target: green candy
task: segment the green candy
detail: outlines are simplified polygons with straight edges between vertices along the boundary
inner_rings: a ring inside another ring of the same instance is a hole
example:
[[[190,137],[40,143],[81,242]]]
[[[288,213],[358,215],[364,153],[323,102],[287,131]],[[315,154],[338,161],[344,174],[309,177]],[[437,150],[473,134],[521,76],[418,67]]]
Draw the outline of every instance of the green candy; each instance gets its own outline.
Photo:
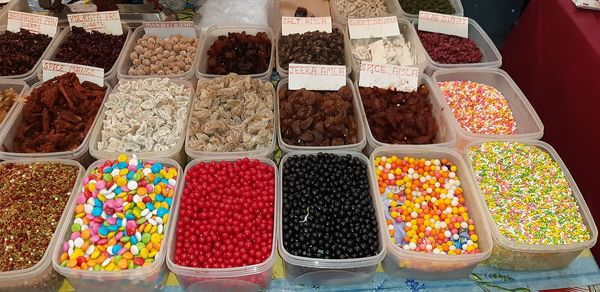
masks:
[[[128,269],[134,269],[135,267],[134,262],[130,260],[129,262],[128,260]]]
[[[122,256],[121,255],[117,255],[114,259],[114,262],[117,263],[122,259]]]
[[[71,231],[73,232],[77,232],[81,231],[81,225],[77,224],[72,224],[71,227]]]
[[[128,242],[130,241],[130,237],[128,236],[124,236],[120,238],[120,242],[125,242],[123,243]]]
[[[111,174],[110,173],[106,173],[103,175],[103,179],[105,182],[109,182],[113,180],[113,178]]]
[[[150,234],[146,233],[143,233],[142,236],[142,242],[146,244],[149,242],[150,242],[151,238]]]
[[[133,180],[137,182],[141,180],[142,176],[143,175],[138,172],[136,172],[133,176]]]
[[[139,242],[135,245],[137,246],[139,251],[141,251],[144,247],[145,249],[145,244],[141,242]]]

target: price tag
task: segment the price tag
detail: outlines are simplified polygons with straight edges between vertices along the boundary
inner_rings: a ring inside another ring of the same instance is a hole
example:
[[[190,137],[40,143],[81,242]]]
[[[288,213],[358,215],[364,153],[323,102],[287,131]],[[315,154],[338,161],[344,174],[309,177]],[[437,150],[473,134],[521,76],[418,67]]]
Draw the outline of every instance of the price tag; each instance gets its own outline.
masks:
[[[53,17],[34,14],[19,12],[10,10],[8,14],[7,30],[13,32],[19,32],[20,29],[25,29],[33,33],[40,34],[44,34],[49,36],[54,37],[57,31],[58,19],[57,17]]]
[[[398,21],[396,16],[391,16],[390,17],[368,18],[348,19],[349,35],[351,39],[377,38],[384,37],[395,36],[400,35],[400,29],[399,31]]]
[[[333,65],[294,64],[289,64],[289,75],[288,90],[298,90],[304,88],[308,90],[315,90],[336,91],[340,88],[346,85],[347,72],[345,66]]]
[[[282,19],[282,34],[283,36],[296,33],[300,34],[312,31],[320,31],[330,33],[332,32],[332,22],[331,17],[287,17],[283,16]]]
[[[104,33],[116,35],[122,35],[123,33],[122,27],[121,25],[120,16],[118,11],[109,11],[105,12],[83,13],[71,14],[67,15],[70,27],[75,26],[84,28],[88,32],[94,31],[98,31]]]
[[[417,90],[419,74],[418,68],[412,67],[406,67],[391,65],[385,65],[362,61],[360,68],[359,86],[364,87],[376,87],[390,89],[405,92],[412,92]]]
[[[43,60],[42,65],[42,75],[43,83],[55,77],[71,72],[76,74],[80,82],[89,81],[94,83],[100,86],[104,86],[104,68],[99,68],[74,64],[58,62]]]
[[[181,35],[187,38],[196,38],[196,32],[194,22],[190,21],[170,21],[168,22],[143,22],[142,25],[143,25],[145,34],[150,35],[156,35],[160,38],[164,39],[174,35]]]
[[[419,14],[418,26],[418,30],[445,34],[449,35],[453,35],[465,38],[469,37],[468,36],[468,18],[466,17],[455,16],[443,14],[428,12],[424,11],[420,11]]]

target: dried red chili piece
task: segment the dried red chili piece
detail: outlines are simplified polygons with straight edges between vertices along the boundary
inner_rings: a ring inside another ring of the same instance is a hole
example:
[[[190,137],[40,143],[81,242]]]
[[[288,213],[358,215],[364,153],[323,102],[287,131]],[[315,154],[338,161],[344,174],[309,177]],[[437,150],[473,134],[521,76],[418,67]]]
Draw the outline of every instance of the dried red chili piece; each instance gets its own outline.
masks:
[[[483,56],[481,51],[477,45],[473,40],[456,36],[442,34],[422,31],[418,31],[418,35],[425,49],[431,58],[433,60],[439,63],[446,64],[464,64],[481,62]]]
[[[14,147],[13,152],[22,153],[41,153],[67,151],[75,149],[80,146],[91,127],[105,95],[106,88],[87,81],[80,83],[78,79],[74,73],[68,73],[44,82],[40,87],[35,88],[27,99],[22,114],[22,122],[18,124],[14,138]]]
[[[262,73],[268,70],[270,63],[272,46],[271,41],[265,32],[258,32],[256,36],[248,35],[245,31],[240,33],[228,33],[228,36],[223,35],[218,37],[208,50],[207,69],[208,74],[226,75],[230,73],[236,73],[242,75],[257,74]]]
[[[50,43],[52,38],[43,34],[35,34],[23,29],[16,33],[7,31],[0,35],[0,76],[20,75],[28,72],[33,68]]]

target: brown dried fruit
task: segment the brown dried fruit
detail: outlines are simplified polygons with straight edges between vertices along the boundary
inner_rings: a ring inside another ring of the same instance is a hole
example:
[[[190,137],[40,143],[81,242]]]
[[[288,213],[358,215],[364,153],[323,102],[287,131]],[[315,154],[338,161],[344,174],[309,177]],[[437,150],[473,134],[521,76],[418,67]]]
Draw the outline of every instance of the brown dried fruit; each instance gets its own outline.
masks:
[[[331,33],[328,33],[315,31],[302,34],[291,34],[286,36],[282,36],[279,41],[279,63],[286,71],[289,67],[289,63],[310,64],[335,65],[345,65],[344,40],[343,34],[335,27]]]
[[[2,92],[0,89],[0,122],[4,121],[4,120],[18,97],[18,93],[12,88],[10,88]]]
[[[241,75],[258,74],[267,71],[269,68],[271,56],[271,41],[265,32],[258,32],[256,36],[247,35],[245,31],[241,33],[229,33],[228,36],[222,35],[212,44],[208,51],[207,70],[209,74],[226,75],[230,73],[236,73]]]
[[[34,34],[22,28],[20,31],[16,33],[8,31],[3,32],[0,36],[0,76],[20,75],[26,73],[32,69],[44,52],[50,43],[52,38],[42,34]]]

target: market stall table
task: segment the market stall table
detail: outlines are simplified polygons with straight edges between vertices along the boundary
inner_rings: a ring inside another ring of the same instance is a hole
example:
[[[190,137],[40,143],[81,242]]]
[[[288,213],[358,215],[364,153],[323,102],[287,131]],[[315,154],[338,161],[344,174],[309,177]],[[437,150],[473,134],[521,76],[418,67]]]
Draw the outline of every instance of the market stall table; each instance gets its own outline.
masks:
[[[526,95],[545,125],[544,139],[556,148],[574,177],[596,220],[600,220],[600,197],[597,193],[596,181],[597,170],[590,160],[589,153],[599,149],[600,137],[591,131],[600,126],[600,117],[597,112],[600,89],[597,85],[600,80],[600,12],[577,9],[570,0],[532,0],[522,16],[518,24],[506,41],[503,51],[503,67],[516,82]],[[593,249],[596,259],[600,259],[600,244]]]

